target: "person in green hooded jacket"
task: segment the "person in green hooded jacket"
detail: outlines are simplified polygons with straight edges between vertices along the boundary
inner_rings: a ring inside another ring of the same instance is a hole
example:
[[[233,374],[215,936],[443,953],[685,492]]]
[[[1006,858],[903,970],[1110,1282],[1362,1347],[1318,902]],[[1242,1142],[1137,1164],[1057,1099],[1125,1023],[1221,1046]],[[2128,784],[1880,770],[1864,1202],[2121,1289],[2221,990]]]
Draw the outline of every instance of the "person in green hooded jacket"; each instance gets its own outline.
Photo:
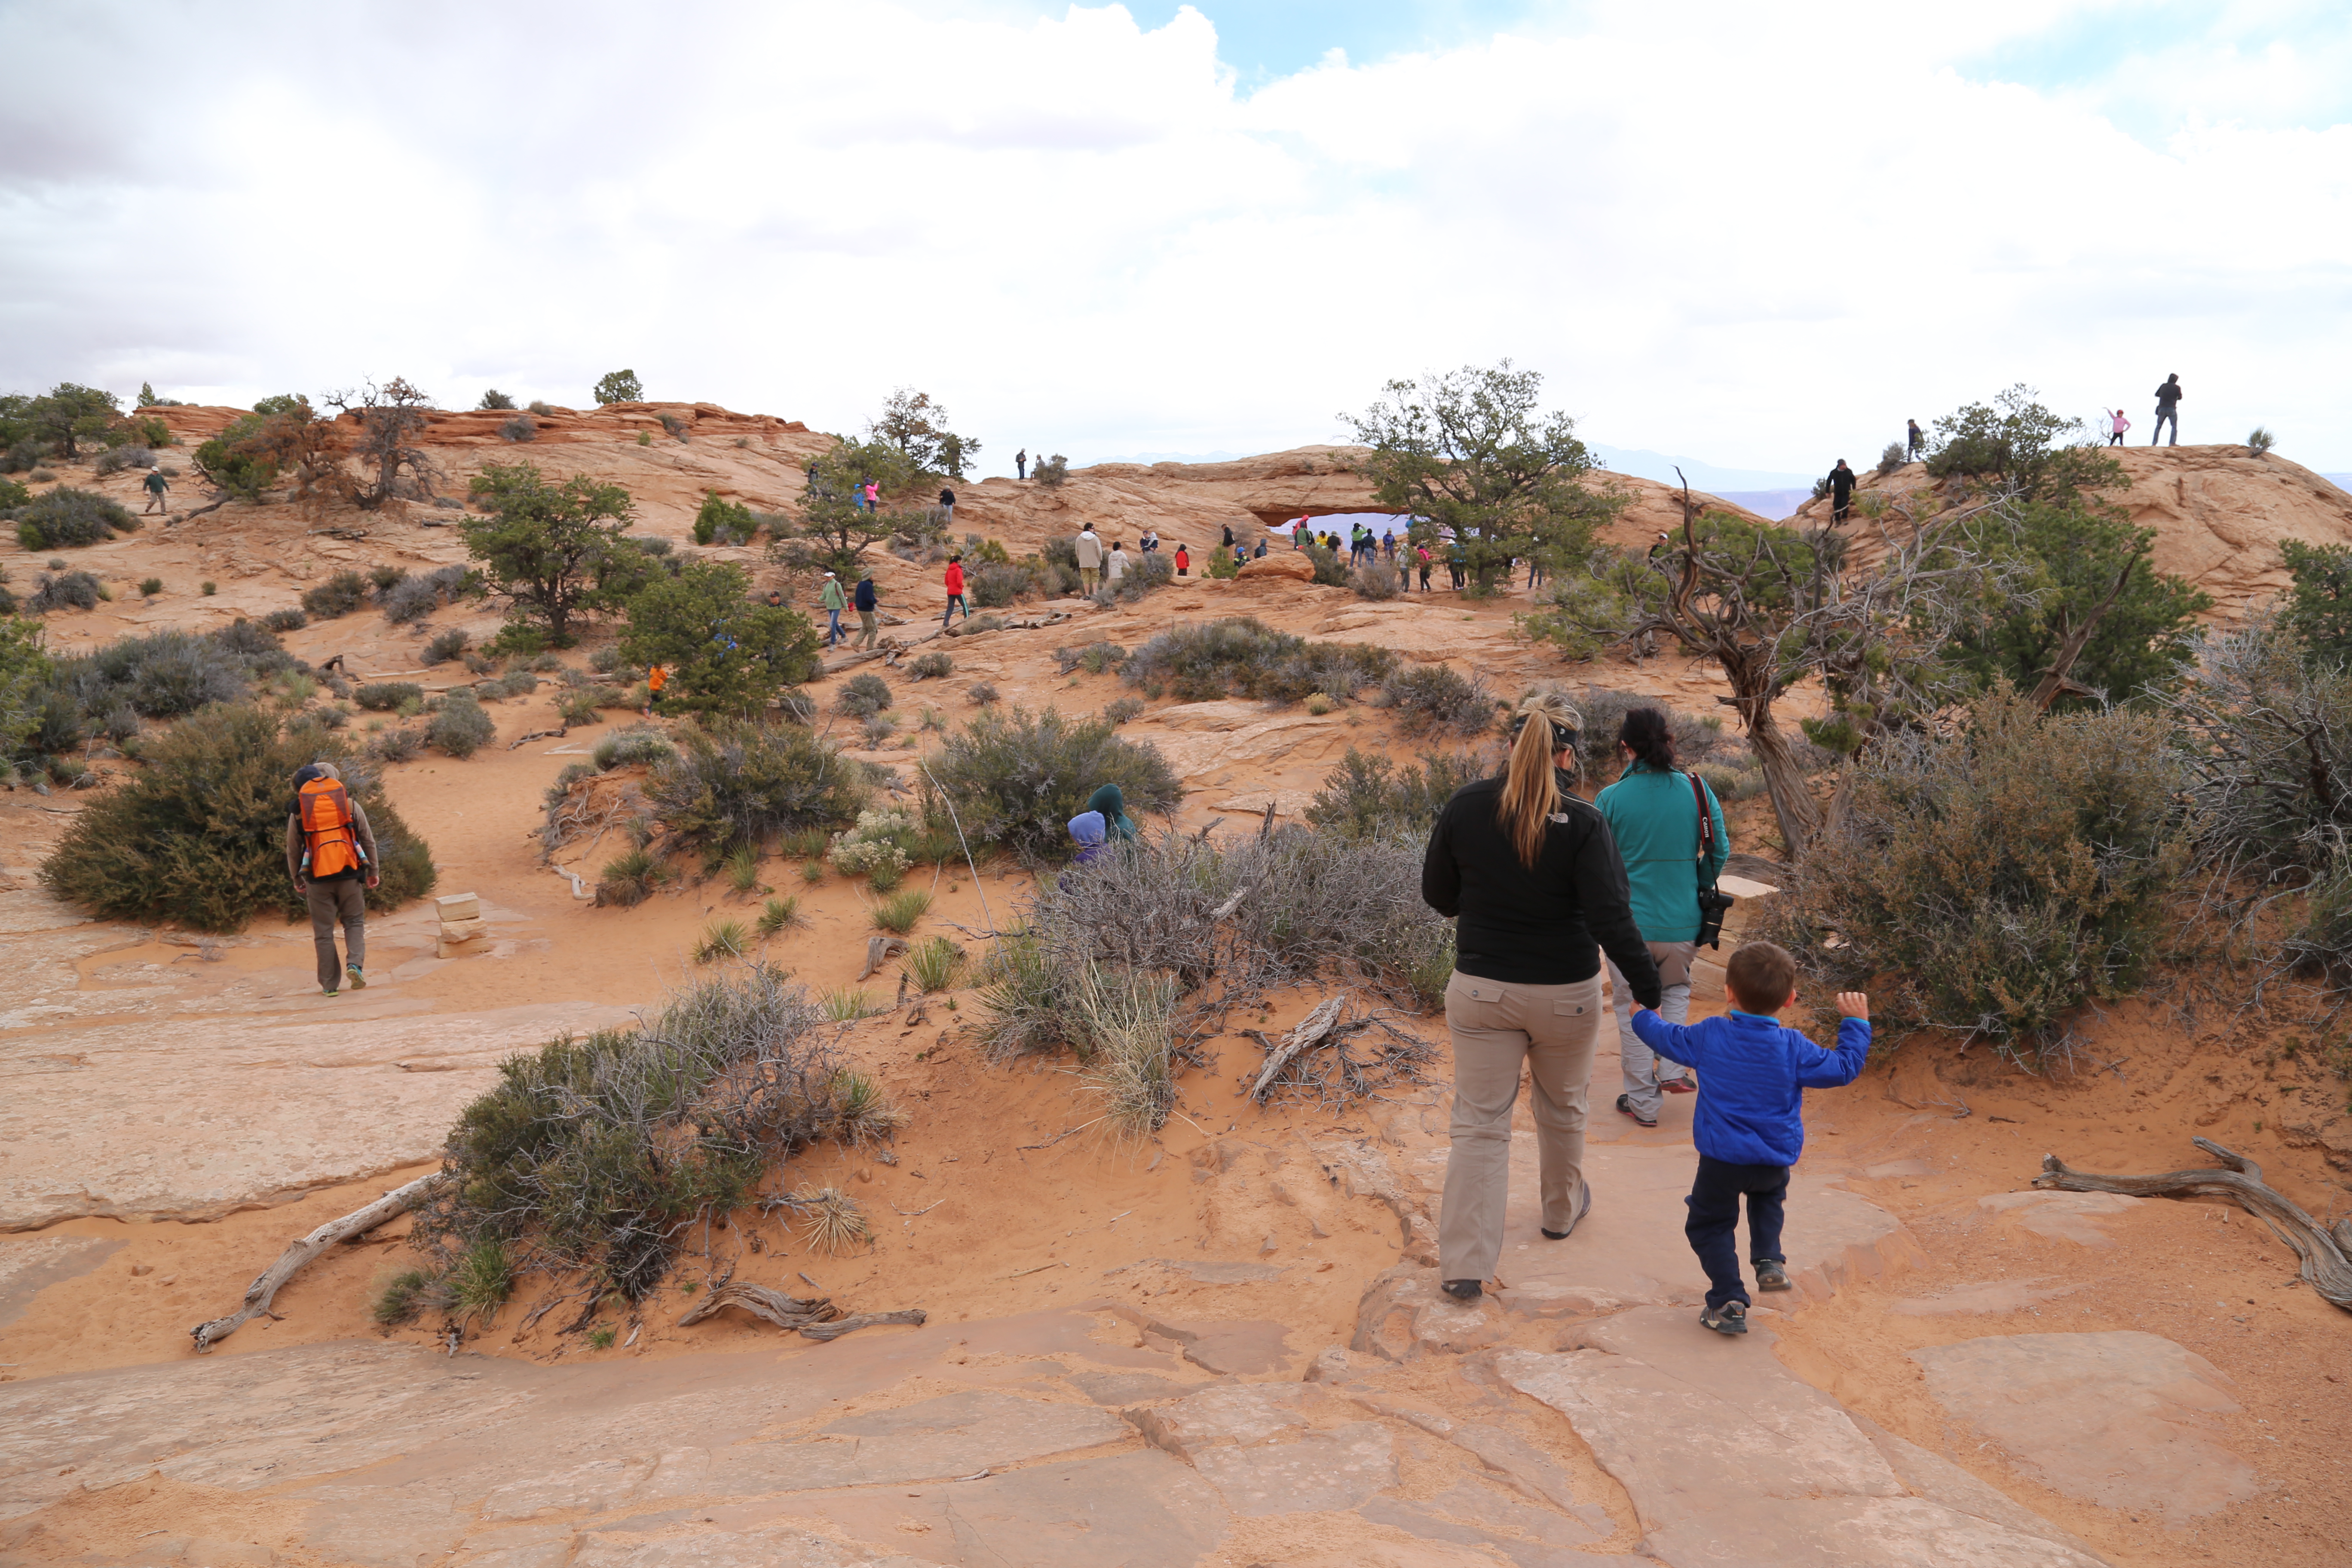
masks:
[[[1677,1025],[1687,1022],[1693,963],[1702,919],[1696,896],[1702,888],[1713,886],[1730,853],[1720,805],[1703,781],[1677,769],[1671,727],[1664,710],[1645,707],[1627,712],[1622,725],[1618,752],[1627,765],[1619,781],[1601,791],[1595,802],[1615,838],[1630,883],[1632,912],[1660,973],[1662,1000],[1656,1012]],[[1620,1032],[1623,1090],[1616,1108],[1644,1127],[1655,1125],[1664,1092],[1693,1092],[1696,1087],[1682,1066],[1656,1057],[1632,1029],[1628,989],[1612,964],[1612,990]],[[1702,809],[1709,831],[1702,834]]]
[[[1097,788],[1087,800],[1085,811],[1101,813],[1107,840],[1130,842],[1138,838],[1138,824],[1125,813],[1123,793],[1117,784],[1105,784]]]

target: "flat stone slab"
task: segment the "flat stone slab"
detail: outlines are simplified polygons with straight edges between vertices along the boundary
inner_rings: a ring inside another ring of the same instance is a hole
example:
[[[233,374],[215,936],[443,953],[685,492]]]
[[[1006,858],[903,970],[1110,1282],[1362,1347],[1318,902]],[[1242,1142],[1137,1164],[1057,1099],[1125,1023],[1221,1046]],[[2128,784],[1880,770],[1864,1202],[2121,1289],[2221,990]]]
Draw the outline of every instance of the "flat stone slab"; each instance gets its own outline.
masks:
[[[2203,1358],[2160,1336],[2135,1331],[1982,1337],[1910,1352],[1938,1404],[1999,1446],[2016,1468],[2054,1490],[2109,1508],[2163,1510],[2175,1522],[2207,1515],[2256,1495],[2253,1467],[2220,1443],[2214,1415],[2241,1408],[2226,1390],[2229,1380]]]
[[[2007,1218],[2044,1237],[2104,1248],[2115,1243],[2099,1221],[2127,1212],[2146,1200],[2120,1194],[2029,1191],[1985,1195],[1978,1200],[1979,1210],[1998,1219]]]
[[[1193,1468],[1216,1489],[1234,1513],[1255,1516],[1352,1509],[1398,1480],[1392,1441],[1385,1428],[1373,1422],[1358,1422],[1280,1443],[1211,1448],[1193,1455]]]
[[[1129,1410],[1127,1417],[1150,1444],[1191,1462],[1211,1448],[1261,1444],[1302,1431],[1308,1424],[1304,1411],[1310,1385],[1300,1384],[1265,1384],[1214,1387],[1163,1405]]]
[[[2003,1313],[2022,1310],[2074,1291],[2080,1286],[2042,1279],[2008,1279],[1956,1287],[1931,1296],[1898,1299],[1887,1309],[1893,1313],[1907,1316],[1929,1316]]]
[[[2014,1504],[1989,1507],[1980,1484],[1957,1484],[1933,1463],[1892,1464],[1889,1435],[1864,1431],[1833,1399],[1796,1379],[1772,1354],[1770,1330],[1760,1323],[1742,1339],[1702,1331],[1687,1310],[1643,1307],[1577,1328],[1563,1353],[1501,1351],[1495,1363],[1504,1382],[1563,1414],[1631,1498],[1646,1536],[1642,1549],[1677,1568],[1757,1568],[1764,1563],[1874,1567],[1895,1563],[2093,1568],[2096,1561],[2053,1528],[2021,1529]]]

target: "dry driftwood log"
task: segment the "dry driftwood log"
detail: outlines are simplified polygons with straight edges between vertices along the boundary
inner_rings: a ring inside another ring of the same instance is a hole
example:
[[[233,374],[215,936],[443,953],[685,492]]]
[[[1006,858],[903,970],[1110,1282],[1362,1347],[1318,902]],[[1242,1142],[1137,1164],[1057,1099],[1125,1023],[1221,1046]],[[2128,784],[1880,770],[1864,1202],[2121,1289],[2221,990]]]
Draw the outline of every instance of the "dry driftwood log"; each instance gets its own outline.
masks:
[[[678,1320],[678,1326],[690,1326],[732,1306],[787,1331],[842,1317],[839,1310],[827,1299],[802,1300],[749,1282],[722,1281]]]
[[[2192,1142],[2222,1163],[2226,1169],[2185,1170],[2143,1176],[2105,1176],[2071,1170],[2054,1155],[2044,1155],[2042,1174],[2033,1179],[2035,1188],[2168,1197],[2208,1195],[2227,1197],[2262,1220],[2301,1257],[2301,1277],[2330,1303],[2352,1311],[2352,1218],[2326,1226],[2263,1181],[2259,1164],[2210,1140],[2197,1136]]]
[[[882,968],[890,959],[908,951],[908,942],[903,938],[878,934],[869,938],[864,965],[857,978],[861,982]]]
[[[1315,1008],[1269,1057],[1265,1068],[1250,1090],[1251,1099],[1262,1101],[1267,1088],[1294,1058],[1322,1041],[1337,1024],[1347,1000],[1347,993],[1329,997]]]
[[[444,1172],[435,1172],[392,1191],[365,1207],[320,1226],[289,1245],[278,1259],[247,1288],[241,1309],[232,1315],[199,1324],[191,1331],[194,1351],[201,1354],[256,1316],[278,1317],[269,1309],[276,1291],[305,1266],[338,1241],[353,1240],[424,1202],[446,1179]]]
[[[821,1341],[829,1341],[865,1327],[895,1324],[922,1325],[927,1320],[927,1313],[919,1308],[888,1312],[863,1313],[827,1321],[804,1323],[799,1326],[799,1332],[805,1337]]]

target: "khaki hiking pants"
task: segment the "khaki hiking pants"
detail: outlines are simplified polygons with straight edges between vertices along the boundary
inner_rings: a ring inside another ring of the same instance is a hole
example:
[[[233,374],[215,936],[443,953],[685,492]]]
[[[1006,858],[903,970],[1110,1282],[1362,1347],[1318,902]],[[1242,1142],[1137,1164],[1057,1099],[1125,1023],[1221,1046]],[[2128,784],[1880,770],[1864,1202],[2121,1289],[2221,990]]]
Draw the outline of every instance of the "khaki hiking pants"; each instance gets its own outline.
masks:
[[[1455,973],[1448,984],[1445,1012],[1455,1062],[1451,1142],[1439,1230],[1440,1279],[1488,1279],[1495,1275],[1505,1226],[1512,1116],[1523,1066],[1529,1070],[1539,1157],[1542,1227],[1570,1231],[1589,1203],[1581,1171],[1589,1084],[1601,1015],[1600,977],[1559,986],[1514,984]]]
[[[1081,567],[1082,593],[1090,597],[1098,591],[1100,576],[1100,569],[1097,567]]]
[[[341,925],[348,957],[341,962],[365,968],[365,890],[362,878],[355,876],[336,879],[310,881],[307,885],[307,903],[316,947],[318,980],[322,990],[341,990],[344,982],[344,970],[338,959],[335,934],[337,924]]]

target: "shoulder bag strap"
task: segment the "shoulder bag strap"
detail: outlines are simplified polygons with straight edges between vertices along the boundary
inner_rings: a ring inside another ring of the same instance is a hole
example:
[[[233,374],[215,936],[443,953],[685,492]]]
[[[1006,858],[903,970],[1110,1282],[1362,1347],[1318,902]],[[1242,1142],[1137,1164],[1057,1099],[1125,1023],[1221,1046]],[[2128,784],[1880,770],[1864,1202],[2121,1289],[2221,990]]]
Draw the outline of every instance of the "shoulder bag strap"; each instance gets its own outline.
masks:
[[[1692,785],[1699,826],[1699,847],[1696,859],[1703,865],[1709,857],[1715,844],[1712,813],[1708,809],[1706,795],[1702,781],[1694,773],[1685,774]]]

